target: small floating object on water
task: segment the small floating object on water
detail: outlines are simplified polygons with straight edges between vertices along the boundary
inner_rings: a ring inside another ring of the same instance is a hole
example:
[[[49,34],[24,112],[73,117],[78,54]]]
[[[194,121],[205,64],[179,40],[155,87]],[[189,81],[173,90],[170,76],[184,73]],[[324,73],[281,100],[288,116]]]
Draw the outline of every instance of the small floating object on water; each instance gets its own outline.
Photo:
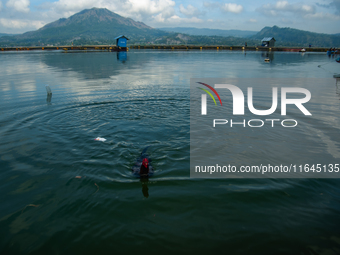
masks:
[[[306,52],[306,49],[303,48],[299,51],[302,52]]]
[[[99,137],[95,138],[96,141],[100,141],[105,142],[107,139]]]
[[[80,176],[75,176],[75,178],[79,179],[83,178]]]
[[[270,62],[270,60],[271,59],[267,58],[263,60],[266,62]]]
[[[52,93],[51,89],[49,85],[46,85],[45,87],[48,95],[51,95]]]

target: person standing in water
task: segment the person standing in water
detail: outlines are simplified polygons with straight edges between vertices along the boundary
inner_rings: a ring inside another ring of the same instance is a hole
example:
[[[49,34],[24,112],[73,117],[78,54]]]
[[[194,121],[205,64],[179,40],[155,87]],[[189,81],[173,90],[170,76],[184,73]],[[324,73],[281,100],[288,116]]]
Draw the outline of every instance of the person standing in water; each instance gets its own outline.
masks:
[[[147,158],[144,158],[142,162],[142,164],[140,168],[140,176],[147,176],[149,173],[149,162]]]

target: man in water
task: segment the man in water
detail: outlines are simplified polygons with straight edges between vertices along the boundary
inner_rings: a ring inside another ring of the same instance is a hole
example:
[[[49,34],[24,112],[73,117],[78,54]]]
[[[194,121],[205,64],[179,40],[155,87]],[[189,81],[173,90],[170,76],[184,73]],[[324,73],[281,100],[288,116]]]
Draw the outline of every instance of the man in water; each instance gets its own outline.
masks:
[[[148,198],[149,196],[147,182],[148,184],[148,175],[150,170],[149,167],[149,162],[147,158],[144,158],[141,165],[140,170],[140,175],[141,179],[140,179],[142,183],[142,192],[144,196],[144,197]]]
[[[142,162],[142,164],[140,168],[140,176],[147,176],[149,173],[149,162],[147,158],[144,158]]]
[[[151,159],[149,157],[146,153],[146,152],[149,147],[148,145],[142,152],[132,168],[132,173],[136,176],[144,178],[146,177],[150,177],[153,173],[153,168],[151,163]]]

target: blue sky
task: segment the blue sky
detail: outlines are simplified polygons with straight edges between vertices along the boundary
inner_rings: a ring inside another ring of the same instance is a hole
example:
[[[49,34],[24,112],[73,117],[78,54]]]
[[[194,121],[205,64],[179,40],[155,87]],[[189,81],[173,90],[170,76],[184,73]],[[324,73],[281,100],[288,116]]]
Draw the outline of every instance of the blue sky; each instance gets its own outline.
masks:
[[[66,18],[84,9],[95,7],[108,9],[121,15],[144,23],[152,27],[187,27],[248,30],[258,31],[267,26],[289,27],[321,33],[340,33],[340,0],[323,0],[319,1],[307,0],[296,1],[292,0],[273,1],[269,0],[256,1],[252,0],[227,1],[213,0],[200,1],[186,0],[73,0],[60,0],[56,1],[36,0],[0,0],[0,33],[20,33],[35,30],[47,24],[60,18]]]

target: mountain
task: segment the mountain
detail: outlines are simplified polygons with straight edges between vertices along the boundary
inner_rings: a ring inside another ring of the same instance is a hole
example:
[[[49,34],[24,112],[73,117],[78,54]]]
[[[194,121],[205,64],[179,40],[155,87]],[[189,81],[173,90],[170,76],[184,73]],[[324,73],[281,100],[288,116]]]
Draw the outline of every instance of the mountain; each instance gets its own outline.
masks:
[[[163,36],[169,33],[155,29],[148,26],[141,22],[137,22],[129,18],[125,18],[104,8],[93,8],[91,9],[87,9],[75,14],[67,19],[63,18],[48,24],[38,30],[10,37],[1,38],[0,43],[3,44],[21,44],[29,46],[29,45],[52,44],[69,44],[72,42],[75,44],[85,44],[89,43],[104,44],[110,44],[115,43],[114,38],[120,35],[124,35],[130,39],[130,38],[147,41],[151,36]]]
[[[194,45],[220,45],[239,46],[244,45],[246,41],[248,46],[260,45],[262,37],[275,37],[277,46],[307,47],[311,43],[313,47],[340,47],[340,38],[339,34],[332,35],[315,33],[291,28],[280,28],[276,26],[263,28],[260,32],[235,30],[208,29],[188,28],[163,28],[163,30],[152,28],[141,22],[137,22],[132,19],[123,17],[104,8],[93,8],[81,11],[68,18],[63,18],[48,24],[38,30],[24,33],[24,34],[11,36],[0,34],[0,46],[27,46],[46,45],[50,44],[55,45],[83,45],[90,44],[94,45],[103,44],[116,44],[114,38],[120,35],[124,35],[130,39],[128,45],[136,44],[141,45],[149,44]]]
[[[340,47],[340,36],[337,34],[332,35],[328,34],[317,33],[301,30],[291,28],[287,27],[285,28],[281,28],[277,26],[271,27],[265,27],[259,32],[255,35],[251,36],[250,38],[255,40],[259,40],[259,41],[265,37],[274,37],[276,41],[275,46],[296,46],[307,47],[310,43],[314,47]]]
[[[241,37],[246,38],[254,35],[259,32],[255,31],[236,30],[232,30],[212,29],[204,28],[184,27],[168,27],[164,28],[157,28],[164,31],[171,32],[182,33],[190,35],[213,36],[222,36],[227,37],[231,36],[236,37]]]
[[[0,33],[0,37],[7,36],[12,36],[16,34],[14,34]]]

